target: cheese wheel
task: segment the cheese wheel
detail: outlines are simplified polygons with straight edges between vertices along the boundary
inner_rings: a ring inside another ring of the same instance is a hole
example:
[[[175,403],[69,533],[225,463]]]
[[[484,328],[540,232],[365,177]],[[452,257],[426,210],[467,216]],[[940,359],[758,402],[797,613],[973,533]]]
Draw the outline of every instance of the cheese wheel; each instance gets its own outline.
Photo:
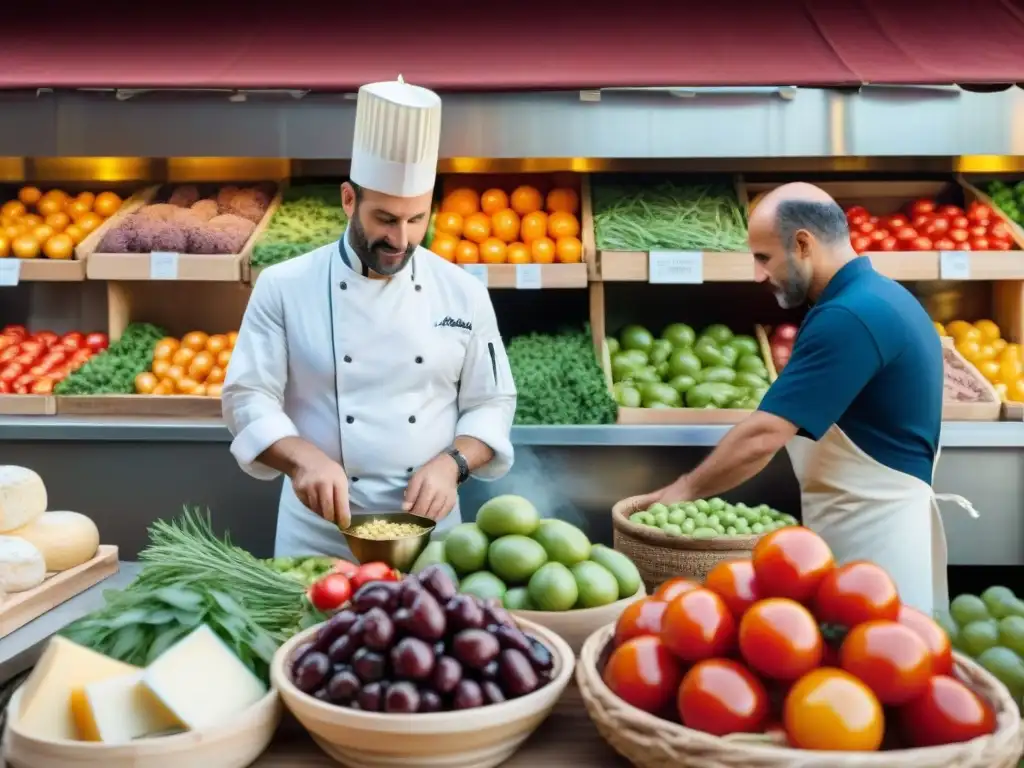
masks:
[[[44,581],[46,574],[46,566],[42,555],[36,547],[29,542],[22,539],[8,536],[0,536],[0,589],[9,593],[26,591],[37,587]]]
[[[41,477],[35,472],[25,467],[9,465],[0,465],[0,533],[10,531],[28,524],[45,512],[47,505],[47,493]]]
[[[96,555],[100,541],[99,533],[96,525],[90,518],[77,512],[65,511],[51,511],[41,515],[27,525],[5,534],[31,542],[43,556],[47,571],[52,572],[64,571],[85,563]]]

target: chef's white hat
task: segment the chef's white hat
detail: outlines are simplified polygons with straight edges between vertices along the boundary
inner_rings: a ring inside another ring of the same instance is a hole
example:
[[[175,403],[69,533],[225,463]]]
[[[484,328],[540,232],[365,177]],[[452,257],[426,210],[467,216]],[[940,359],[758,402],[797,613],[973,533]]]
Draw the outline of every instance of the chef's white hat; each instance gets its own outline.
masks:
[[[402,197],[415,197],[430,191],[435,183],[440,137],[441,101],[437,94],[427,89],[405,83],[399,74],[398,80],[363,85],[358,93],[350,174],[351,181],[360,186],[385,194]]]

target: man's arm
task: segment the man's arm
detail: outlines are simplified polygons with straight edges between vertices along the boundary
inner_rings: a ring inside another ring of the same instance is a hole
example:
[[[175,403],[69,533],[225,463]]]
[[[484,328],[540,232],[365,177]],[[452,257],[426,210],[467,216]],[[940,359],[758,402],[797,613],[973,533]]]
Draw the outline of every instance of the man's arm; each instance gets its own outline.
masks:
[[[816,440],[821,438],[843,415],[857,396],[882,367],[883,359],[874,338],[862,320],[843,307],[828,307],[821,310],[800,332],[790,361],[763,399],[758,411],[733,428],[705,461],[692,471],[660,491],[631,499],[634,508],[645,507],[656,501],[667,503],[719,495],[741,484],[760,472],[798,431],[803,430]]]

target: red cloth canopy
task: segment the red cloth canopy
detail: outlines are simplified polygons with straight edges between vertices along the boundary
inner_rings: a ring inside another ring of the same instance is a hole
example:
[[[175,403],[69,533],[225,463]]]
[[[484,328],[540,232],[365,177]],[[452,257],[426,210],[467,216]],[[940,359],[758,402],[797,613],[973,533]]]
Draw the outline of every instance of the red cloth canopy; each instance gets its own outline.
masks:
[[[697,4],[648,0],[569,7],[556,3],[482,3],[456,10],[427,3],[409,6],[380,3],[253,3],[236,8],[221,5],[136,4],[125,10],[103,12],[104,5],[43,1],[11,7],[0,24],[0,88],[223,88],[351,91],[365,83],[403,75],[407,81],[446,91],[552,90],[633,86],[707,86],[1007,83],[1024,81],[1024,0],[741,0]]]

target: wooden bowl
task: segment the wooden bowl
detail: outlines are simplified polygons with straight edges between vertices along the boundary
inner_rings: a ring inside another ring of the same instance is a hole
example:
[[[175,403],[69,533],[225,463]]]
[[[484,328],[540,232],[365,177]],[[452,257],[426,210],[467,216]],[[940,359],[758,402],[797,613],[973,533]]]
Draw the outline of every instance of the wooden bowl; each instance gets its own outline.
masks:
[[[546,644],[552,651],[555,663],[553,679],[545,686],[524,697],[471,710],[409,715],[364,712],[330,705],[302,692],[291,683],[289,671],[295,650],[314,636],[318,627],[311,628],[294,637],[278,650],[272,663],[271,676],[287,707],[331,758],[350,768],[414,768],[491,768],[505,762],[547,717],[572,677],[576,658],[568,645],[552,631],[526,621],[518,620],[519,627]]]
[[[642,583],[637,592],[632,596],[601,607],[585,609],[577,609],[561,612],[550,611],[518,610],[509,611],[517,618],[549,629],[566,641],[574,653],[578,656],[586,639],[598,629],[616,621],[627,606],[648,595]]]
[[[10,768],[182,768],[187,765],[208,768],[244,768],[251,765],[268,746],[279,724],[283,709],[277,692],[272,690],[258,702],[234,719],[214,728],[134,741],[129,744],[110,745],[101,743],[66,740],[46,741],[24,734],[17,729],[22,690],[18,689],[10,700],[3,742],[3,757]]]

